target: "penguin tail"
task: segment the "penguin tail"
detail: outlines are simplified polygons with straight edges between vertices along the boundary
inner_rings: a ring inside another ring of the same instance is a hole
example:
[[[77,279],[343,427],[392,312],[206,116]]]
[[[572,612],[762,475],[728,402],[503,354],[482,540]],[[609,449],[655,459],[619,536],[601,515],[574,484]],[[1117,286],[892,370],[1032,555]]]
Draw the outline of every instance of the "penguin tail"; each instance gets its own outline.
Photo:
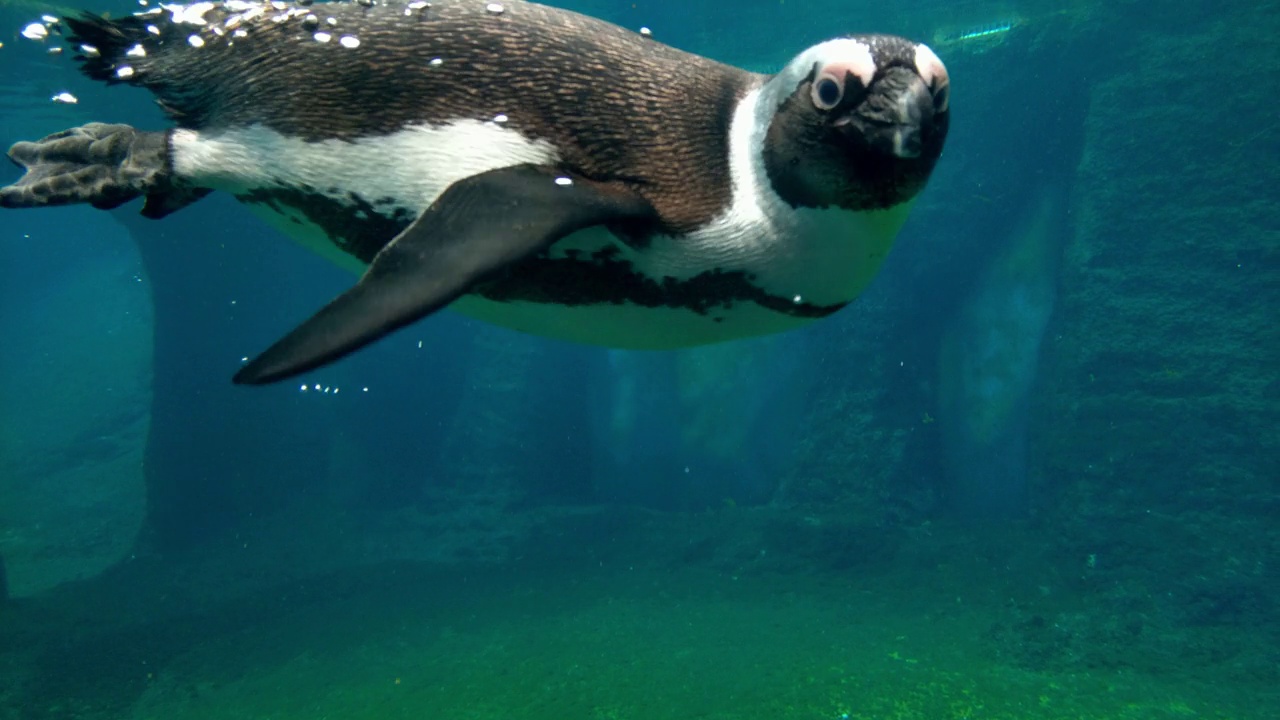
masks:
[[[147,22],[136,15],[114,20],[86,12],[76,16],[64,16],[61,21],[69,30],[65,40],[76,49],[75,59],[80,63],[81,71],[91,78],[111,84],[127,83],[137,85],[144,84],[149,59],[143,46],[144,41],[156,40],[148,30]]]
[[[111,85],[126,84],[147,89],[154,94],[160,107],[173,119],[179,122],[201,118],[209,111],[200,78],[209,75],[208,66],[193,58],[182,59],[183,48],[190,50],[192,43],[205,41],[197,34],[193,34],[190,21],[176,21],[174,15],[185,11],[183,5],[152,9],[142,13],[115,19],[86,12],[62,17],[60,21],[65,41],[73,50],[81,72],[90,78]],[[205,13],[215,10],[212,3],[195,3],[191,8],[203,8]],[[204,14],[199,14],[198,19],[204,24]]]
[[[138,197],[147,198],[141,213],[146,217],[160,218],[202,197],[211,190],[174,183],[170,166],[168,132],[141,132],[128,125],[92,123],[50,135],[38,141],[15,143],[8,152],[9,159],[27,171],[16,183],[0,188],[0,208],[26,208],[86,203],[100,209],[112,209]]]

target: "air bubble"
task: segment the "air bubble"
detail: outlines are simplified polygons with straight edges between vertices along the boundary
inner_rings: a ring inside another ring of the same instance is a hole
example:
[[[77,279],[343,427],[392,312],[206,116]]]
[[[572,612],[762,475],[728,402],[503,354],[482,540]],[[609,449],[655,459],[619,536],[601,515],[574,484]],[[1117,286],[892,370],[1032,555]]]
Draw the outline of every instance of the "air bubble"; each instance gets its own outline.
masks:
[[[43,40],[47,38],[49,33],[47,28],[44,24],[37,22],[33,22],[24,27],[20,34],[25,38],[35,40]]]
[[[55,102],[69,104],[74,104],[78,103],[78,98],[70,93],[65,91],[54,95],[51,99]]]
[[[125,51],[125,56],[131,58],[144,58],[147,54],[145,48],[140,44],[136,44]]]
[[[117,77],[123,79],[132,77],[135,73],[134,69],[129,65],[118,67],[115,73]]]
[[[339,43],[344,47],[350,49],[356,48],[360,45],[360,41],[357,37],[349,35],[344,35],[339,39]]]
[[[188,37],[188,42],[192,47],[199,48],[205,46],[205,40],[200,36],[194,34]]]
[[[200,2],[189,5],[165,5],[163,9],[170,11],[171,19],[174,24],[188,24],[202,26],[207,23],[203,16],[215,7],[215,2]]]
[[[504,13],[505,9],[503,5],[499,3],[490,3],[486,5],[486,11],[493,15],[500,15]]]
[[[565,176],[559,176],[561,177],[556,177],[554,181],[556,185],[564,187],[572,186],[573,182],[572,178]]]
[[[430,60],[428,64],[433,67],[437,67],[442,65],[444,61],[439,57],[435,57]]]
[[[323,43],[328,43],[332,37],[330,33],[324,32],[316,32],[313,36],[316,41]]]
[[[313,29],[319,26],[319,18],[311,13],[303,17],[302,22],[303,26],[308,29]]]
[[[639,30],[639,34],[645,37],[652,37],[653,34],[651,29],[647,27],[641,27]]]

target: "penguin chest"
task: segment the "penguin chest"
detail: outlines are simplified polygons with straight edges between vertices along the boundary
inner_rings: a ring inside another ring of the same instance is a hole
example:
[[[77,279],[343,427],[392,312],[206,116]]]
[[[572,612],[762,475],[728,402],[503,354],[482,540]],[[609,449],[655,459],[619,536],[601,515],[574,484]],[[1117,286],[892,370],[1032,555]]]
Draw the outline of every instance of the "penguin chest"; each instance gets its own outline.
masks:
[[[749,274],[736,264],[700,265],[681,255],[676,263],[666,263],[647,249],[631,247],[600,227],[567,236],[544,254],[526,259],[452,304],[451,308],[473,318],[540,336],[621,349],[675,349],[782,331],[807,323],[810,319],[773,311],[755,301],[760,291],[750,283]]]
[[[655,236],[639,246],[628,245],[600,227],[578,233],[554,245],[548,253],[527,260],[453,304],[453,308],[471,317],[533,334],[616,348],[635,349],[675,349],[782,332],[800,327],[836,312],[857,296],[875,275],[906,215],[904,210],[861,214],[842,211],[804,211],[782,225],[748,227],[722,233],[714,224],[705,231],[682,237]]]
[[[840,310],[869,283],[888,251],[902,219],[897,212],[878,215],[814,211],[790,225],[729,233],[709,231],[681,237],[655,236],[636,244],[616,237],[603,227],[574,233],[540,254],[523,260],[482,283],[449,307],[468,317],[539,336],[622,349],[674,349],[789,331]],[[399,203],[345,205],[308,196],[271,193],[256,201],[244,196],[254,210],[301,244],[359,274],[365,266],[352,249],[379,247],[412,221]]]

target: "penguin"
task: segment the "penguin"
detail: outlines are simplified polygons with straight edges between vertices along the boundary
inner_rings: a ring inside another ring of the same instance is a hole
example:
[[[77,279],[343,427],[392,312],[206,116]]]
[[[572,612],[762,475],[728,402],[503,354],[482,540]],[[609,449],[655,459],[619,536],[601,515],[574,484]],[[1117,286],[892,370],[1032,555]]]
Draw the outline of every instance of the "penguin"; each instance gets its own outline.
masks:
[[[852,302],[875,275],[941,155],[949,123],[950,82],[945,66],[928,46],[890,35],[844,35],[804,49],[774,75],[754,73],[662,44],[652,38],[581,14],[521,0],[362,0],[339,3],[230,0],[157,7],[116,20],[85,13],[60,20],[82,72],[102,82],[146,87],[174,123],[168,130],[146,131],[119,124],[93,123],[13,146],[7,154],[26,174],[0,191],[0,207],[19,208],[85,203],[107,210],[142,197],[142,215],[160,219],[216,191],[230,193],[299,243],[360,275],[356,283],[236,372],[235,384],[271,384],[323,366],[447,306],[484,321],[547,337],[623,349],[675,349],[786,331],[831,315]]]

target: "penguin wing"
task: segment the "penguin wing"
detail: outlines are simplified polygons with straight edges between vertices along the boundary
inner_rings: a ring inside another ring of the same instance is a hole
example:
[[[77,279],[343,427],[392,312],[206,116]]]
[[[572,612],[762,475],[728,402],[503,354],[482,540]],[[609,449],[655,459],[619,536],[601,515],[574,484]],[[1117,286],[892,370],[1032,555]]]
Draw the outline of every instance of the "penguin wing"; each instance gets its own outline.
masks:
[[[544,166],[518,165],[474,175],[452,185],[421,215],[377,254],[359,282],[243,367],[232,379],[237,384],[269,384],[327,364],[450,304],[491,275],[545,249],[570,233],[597,225],[653,222],[658,214],[646,200],[628,189],[567,174]]]

